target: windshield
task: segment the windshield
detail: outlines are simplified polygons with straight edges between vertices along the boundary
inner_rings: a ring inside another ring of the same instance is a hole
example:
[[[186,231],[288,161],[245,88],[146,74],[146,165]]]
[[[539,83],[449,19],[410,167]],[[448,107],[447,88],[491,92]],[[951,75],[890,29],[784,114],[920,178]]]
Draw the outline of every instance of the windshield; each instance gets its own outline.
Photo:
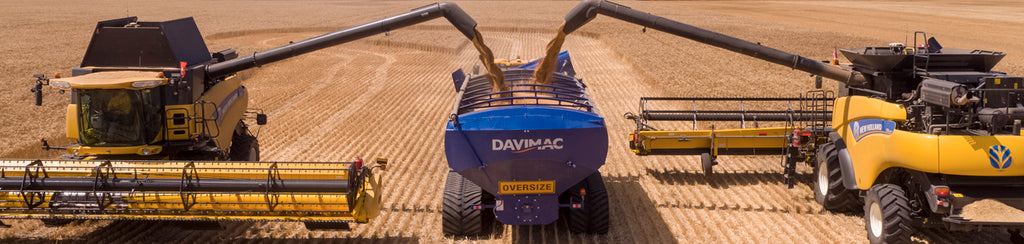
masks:
[[[159,133],[160,125],[159,101],[157,93],[154,89],[136,90],[114,89],[86,89],[77,91],[80,135],[80,144],[84,146],[130,146],[143,145],[155,139]]]

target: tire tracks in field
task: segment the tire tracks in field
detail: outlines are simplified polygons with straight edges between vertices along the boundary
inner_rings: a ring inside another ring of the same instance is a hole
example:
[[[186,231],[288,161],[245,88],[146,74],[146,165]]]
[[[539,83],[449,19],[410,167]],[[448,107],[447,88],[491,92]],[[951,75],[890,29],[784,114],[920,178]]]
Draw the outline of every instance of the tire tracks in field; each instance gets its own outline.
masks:
[[[359,108],[369,103],[371,97],[379,92],[385,85],[384,75],[392,66],[394,59],[391,55],[383,55],[361,50],[345,49],[348,51],[376,56],[384,59],[384,63],[374,70],[372,78],[368,79],[370,85],[361,95],[347,102],[339,108],[332,108],[324,113],[318,113],[314,111],[323,108],[318,106],[309,106],[305,111],[309,114],[331,115],[323,119],[318,119],[314,121],[306,121],[306,123],[315,123],[307,131],[303,132],[301,137],[295,137],[291,140],[276,141],[287,150],[274,150],[270,152],[266,160],[286,160],[300,158],[298,154],[307,153],[309,148],[317,145],[327,139],[329,133],[333,132]],[[313,98],[313,94],[322,93],[322,88],[332,85],[339,86],[333,80],[335,76],[324,77],[308,90],[311,96],[304,96],[300,95],[295,99],[290,100],[283,106],[272,113],[278,114],[292,111],[292,109],[303,104],[309,105],[308,101]],[[336,74],[336,71],[346,66],[343,65],[335,65],[326,73]],[[325,99],[329,103],[333,101],[338,101],[342,99]],[[295,116],[301,119],[302,115]],[[300,138],[309,138],[301,141]]]

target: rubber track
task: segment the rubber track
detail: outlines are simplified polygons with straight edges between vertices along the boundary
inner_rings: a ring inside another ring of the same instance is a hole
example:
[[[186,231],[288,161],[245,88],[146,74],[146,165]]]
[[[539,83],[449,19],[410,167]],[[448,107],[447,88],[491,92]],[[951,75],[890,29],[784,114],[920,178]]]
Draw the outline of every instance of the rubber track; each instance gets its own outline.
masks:
[[[482,226],[481,211],[473,209],[473,205],[481,203],[482,192],[479,186],[465,179],[456,172],[449,172],[447,178],[444,189],[443,216],[443,232],[447,235],[478,235],[482,233]]]
[[[829,182],[828,191],[824,198],[824,202],[820,202],[825,209],[836,212],[852,212],[857,210],[862,204],[855,191],[846,189],[842,180],[842,170],[839,162],[838,151],[833,143],[828,143],[823,145],[822,151],[826,157],[827,167],[829,171]],[[817,188],[816,183],[811,185],[812,188]],[[816,172],[815,173],[815,179],[817,179]]]
[[[586,189],[586,193],[583,209],[570,209],[570,229],[574,232],[592,234],[605,234],[608,232],[610,219],[607,191],[600,173],[594,173],[586,178],[581,186]],[[579,193],[579,188],[574,188],[575,190],[572,194],[578,197]]]
[[[899,186],[891,184],[881,184],[873,186],[869,191],[868,196],[868,204],[864,204],[865,218],[865,228],[871,228],[867,223],[870,221],[868,217],[870,205],[870,201],[878,200],[882,212],[883,222],[883,234],[881,242],[876,243],[910,243],[910,234],[914,231],[911,226],[911,222],[910,214],[911,210],[908,199],[903,191]],[[871,239],[870,229],[867,236]],[[875,243],[876,239],[871,242]]]

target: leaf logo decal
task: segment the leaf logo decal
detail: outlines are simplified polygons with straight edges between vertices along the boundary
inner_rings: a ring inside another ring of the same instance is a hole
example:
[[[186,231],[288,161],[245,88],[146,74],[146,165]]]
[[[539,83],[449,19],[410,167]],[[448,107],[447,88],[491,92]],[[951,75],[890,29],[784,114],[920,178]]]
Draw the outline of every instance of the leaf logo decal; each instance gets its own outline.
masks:
[[[1000,170],[1008,168],[1012,163],[1012,158],[1010,155],[1011,153],[1009,149],[1002,145],[994,145],[989,150],[989,158],[991,166],[995,168]]]

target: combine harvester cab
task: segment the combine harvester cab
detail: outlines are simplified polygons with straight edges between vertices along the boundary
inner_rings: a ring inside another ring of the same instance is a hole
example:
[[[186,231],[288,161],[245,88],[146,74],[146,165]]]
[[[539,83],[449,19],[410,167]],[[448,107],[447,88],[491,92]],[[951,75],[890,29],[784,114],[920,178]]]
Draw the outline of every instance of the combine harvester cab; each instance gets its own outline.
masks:
[[[607,195],[598,169],[604,164],[608,145],[607,131],[604,120],[585,91],[586,86],[575,75],[568,53],[563,51],[559,56],[552,85],[531,84],[536,61],[504,70],[505,82],[511,86],[511,90],[494,93],[485,75],[468,77],[460,70],[453,74],[455,89],[458,93],[455,106],[446,125],[445,149],[448,165],[451,169],[446,182],[444,200],[444,233],[454,235],[474,235],[487,233],[491,215],[502,223],[512,225],[542,225],[551,223],[558,219],[560,209],[569,212],[572,231],[590,233],[606,233],[608,225]]]

